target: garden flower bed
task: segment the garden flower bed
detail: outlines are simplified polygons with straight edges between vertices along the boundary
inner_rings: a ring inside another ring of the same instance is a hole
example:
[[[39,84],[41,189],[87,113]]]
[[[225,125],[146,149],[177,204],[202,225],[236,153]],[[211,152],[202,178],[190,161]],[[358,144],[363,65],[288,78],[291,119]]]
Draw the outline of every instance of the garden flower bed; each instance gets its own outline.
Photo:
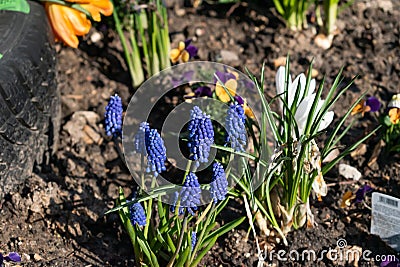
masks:
[[[81,40],[78,50],[56,44],[58,81],[62,104],[62,119],[58,150],[51,160],[48,168],[36,171],[18,192],[7,195],[1,209],[0,252],[18,251],[27,266],[134,266],[135,259],[129,237],[120,221],[118,213],[103,214],[115,206],[119,186],[127,197],[134,189],[132,176],[121,159],[113,141],[106,133],[104,115],[111,96],[118,93],[122,100],[123,108],[127,106],[134,91],[118,34],[104,18]],[[373,130],[379,123],[371,95],[381,102],[380,112],[386,112],[387,105],[394,94],[399,93],[400,73],[400,7],[396,0],[374,1],[358,0],[338,14],[337,33],[328,51],[318,47],[312,42],[316,32],[312,24],[304,31],[294,32],[288,29],[271,6],[262,1],[255,4],[251,1],[235,4],[212,4],[204,2],[199,8],[185,7],[177,1],[167,1],[168,22],[172,48],[179,47],[179,43],[189,39],[198,50],[194,60],[207,60],[223,63],[245,72],[245,67],[258,76],[265,61],[265,94],[269,100],[276,95],[276,76],[279,66],[285,64],[286,55],[290,54],[290,70],[293,80],[298,74],[306,72],[311,61],[316,72],[312,74],[318,86],[325,74],[325,87],[331,87],[342,66],[345,86],[355,75],[359,76],[332,109],[336,115],[326,131],[331,131],[356,100],[367,90],[365,105],[358,107],[361,111],[349,117],[346,125],[354,118],[354,125],[339,145],[349,146]],[[276,232],[268,237],[258,233],[258,241],[267,263],[278,266],[378,266],[381,262],[375,255],[396,255],[396,251],[377,236],[370,234],[371,216],[371,191],[385,193],[400,198],[400,154],[396,153],[386,156],[384,144],[374,135],[339,162],[354,167],[362,174],[360,179],[345,178],[338,164],[323,176],[328,188],[326,196],[311,196],[310,204],[316,225],[311,228],[305,227],[287,234],[288,247],[284,245],[282,239]],[[255,239],[247,219],[236,228],[221,236],[201,261],[199,266],[257,266],[259,255]],[[348,249],[370,251],[371,262],[364,259],[352,259],[345,262],[327,256],[318,261],[279,259],[277,254],[267,249],[302,252],[306,250],[321,251],[343,247],[343,241]],[[215,221],[221,226],[246,215],[245,203],[241,197],[230,201]],[[163,104],[166,109],[183,101],[188,92],[183,89],[167,95]],[[342,205],[345,192],[353,192],[354,200],[348,199],[348,205]],[[273,103],[271,108],[279,110],[279,104]],[[159,119],[164,117],[161,112],[153,116]],[[328,137],[323,135],[319,138],[325,142]],[[327,90],[322,93],[322,99],[326,98]],[[184,53],[182,48],[179,52],[182,59]]]

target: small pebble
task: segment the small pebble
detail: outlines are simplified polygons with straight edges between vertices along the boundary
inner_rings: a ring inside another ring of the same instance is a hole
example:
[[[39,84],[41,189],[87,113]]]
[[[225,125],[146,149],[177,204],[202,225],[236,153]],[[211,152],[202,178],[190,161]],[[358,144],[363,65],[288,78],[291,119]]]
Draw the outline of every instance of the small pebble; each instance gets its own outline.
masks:
[[[274,60],[274,66],[276,69],[281,66],[285,66],[286,62],[286,57],[282,57],[284,56],[280,57]]]
[[[341,175],[347,179],[352,179],[356,181],[358,181],[362,176],[362,175],[356,168],[346,164],[339,164],[339,174]]]
[[[318,34],[314,39],[314,43],[319,47],[325,50],[329,49],[331,47],[333,39],[333,35],[327,36],[323,34]]]
[[[311,77],[314,78],[315,78],[319,75],[319,71],[313,68],[311,73]],[[306,75],[308,75],[308,71],[306,71]]]
[[[202,28],[196,28],[195,33],[195,35],[199,37],[205,34],[205,30]]]
[[[186,13],[185,9],[176,9],[175,12],[178,17],[181,17],[185,15]]]
[[[221,57],[223,62],[227,62],[225,63],[232,62],[240,60],[239,59],[238,55],[235,52],[227,50],[222,49],[220,52]]]
[[[100,42],[99,41],[103,38],[101,33],[97,32],[95,32],[90,36],[90,40],[94,43]]]
[[[35,253],[33,257],[35,261],[39,261],[42,260],[42,257],[38,254]]]

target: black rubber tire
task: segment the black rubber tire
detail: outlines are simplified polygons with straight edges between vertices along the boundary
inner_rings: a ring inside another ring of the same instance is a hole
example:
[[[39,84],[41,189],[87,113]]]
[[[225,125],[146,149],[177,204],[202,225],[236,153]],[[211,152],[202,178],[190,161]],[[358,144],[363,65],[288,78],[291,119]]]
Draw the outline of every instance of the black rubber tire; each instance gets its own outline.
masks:
[[[17,191],[27,178],[31,176],[35,163],[38,167],[47,163],[56,146],[60,120],[60,99],[56,81],[54,38],[43,7],[35,2],[29,2],[30,8],[29,14],[11,11],[0,11],[0,52],[3,56],[0,60],[0,206],[5,195]]]

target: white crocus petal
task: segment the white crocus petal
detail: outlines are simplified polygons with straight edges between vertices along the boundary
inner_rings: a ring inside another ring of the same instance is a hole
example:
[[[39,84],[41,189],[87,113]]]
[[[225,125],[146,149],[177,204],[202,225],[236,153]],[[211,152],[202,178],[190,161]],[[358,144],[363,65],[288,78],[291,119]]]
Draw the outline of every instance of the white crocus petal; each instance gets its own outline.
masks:
[[[302,134],[306,125],[309,114],[313,103],[316,96],[315,94],[311,94],[310,96],[305,97],[298,107],[295,114],[295,118],[298,128],[300,136]]]
[[[316,117],[321,109],[325,102],[325,100],[321,100],[321,98],[318,102],[317,108],[314,114],[313,121],[315,121]]]
[[[292,106],[296,92],[298,88],[298,84],[300,81],[300,85],[299,89],[300,91],[299,95],[299,99],[302,99],[303,96],[305,91],[306,79],[305,75],[302,73],[296,77],[295,80],[294,80],[289,92],[289,106],[292,107]]]
[[[318,129],[318,131],[321,131],[327,128],[332,122],[334,117],[334,112],[332,111],[330,111],[326,113],[322,119]]]
[[[278,70],[276,74],[276,85],[277,95],[282,99],[284,98],[284,94],[285,84],[285,67],[281,66]],[[282,110],[283,105],[282,101],[279,101],[279,103]]]
[[[313,79],[310,81],[309,92],[308,90],[308,95],[312,95],[310,94],[314,93],[316,87],[316,83],[315,79]]]
[[[323,117],[318,128],[318,132],[323,130],[327,128],[333,120],[334,114],[334,112],[332,111],[328,111]],[[325,103],[325,100],[319,100],[318,104],[317,109],[314,115],[313,121],[315,121],[317,117],[316,117]]]
[[[327,186],[325,182],[323,177],[322,172],[319,172],[319,173],[315,178],[313,183],[312,186],[313,189],[316,194],[322,196],[326,196],[327,194]]]
[[[277,94],[280,98],[279,104],[281,109],[283,110],[283,104],[282,100],[284,100],[286,99],[286,95],[284,94],[285,90],[285,83],[286,77],[285,68],[284,66],[280,66],[278,69],[276,76],[276,84]],[[293,96],[291,96],[292,79],[291,78],[290,74],[289,73],[288,90],[288,97],[289,101],[287,101],[291,104],[293,101]]]

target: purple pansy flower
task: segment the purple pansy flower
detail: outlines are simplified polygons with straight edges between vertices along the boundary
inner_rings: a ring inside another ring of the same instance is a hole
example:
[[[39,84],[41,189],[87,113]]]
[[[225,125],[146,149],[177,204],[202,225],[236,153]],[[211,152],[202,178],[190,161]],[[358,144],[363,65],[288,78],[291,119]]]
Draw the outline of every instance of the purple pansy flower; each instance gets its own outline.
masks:
[[[185,45],[185,49],[189,54],[190,58],[192,58],[196,56],[197,56],[198,48],[190,44],[192,40],[193,39],[188,39],[184,41]]]
[[[393,260],[392,261],[392,257],[387,256],[385,260],[381,262],[380,267],[396,267],[400,266],[400,262],[398,258],[396,258]]]
[[[214,83],[216,84],[218,81],[218,79],[224,84],[230,79],[232,79],[236,80],[236,76],[233,73],[227,72],[216,71],[215,74],[218,78],[214,77]]]
[[[237,94],[234,98],[236,102],[240,105],[243,105],[244,103],[244,101],[242,97],[238,95]]]
[[[356,193],[356,196],[354,200],[355,203],[359,203],[363,201],[366,194],[374,189],[368,185],[366,183],[365,185],[358,189]]]
[[[5,261],[17,262],[21,262],[21,256],[16,252],[11,252],[6,256],[4,258]]]
[[[201,97],[206,96],[211,97],[212,95],[212,91],[210,87],[206,86],[200,86],[195,89],[194,93],[196,97]]]
[[[353,109],[351,113],[353,115],[361,113],[363,116],[365,112],[375,112],[379,110],[381,105],[380,101],[375,97],[374,96],[370,96],[372,97],[368,97],[365,101],[364,99],[359,102]]]
[[[366,106],[370,107],[370,112],[375,112],[379,110],[381,105],[380,101],[376,98],[376,97],[372,96],[368,98],[367,98],[366,102]]]

